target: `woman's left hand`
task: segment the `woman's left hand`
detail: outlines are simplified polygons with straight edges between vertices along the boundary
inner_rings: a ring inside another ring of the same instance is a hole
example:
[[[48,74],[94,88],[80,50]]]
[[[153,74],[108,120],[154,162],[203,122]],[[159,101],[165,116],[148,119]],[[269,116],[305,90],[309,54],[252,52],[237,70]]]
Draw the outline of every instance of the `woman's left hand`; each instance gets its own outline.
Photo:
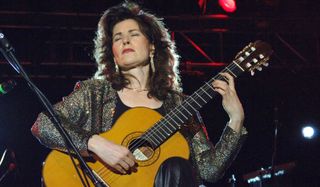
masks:
[[[216,92],[218,92],[222,97],[222,104],[224,109],[227,113],[230,119],[229,123],[230,127],[235,125],[236,131],[238,131],[244,119],[244,111],[241,103],[236,92],[235,87],[234,79],[230,74],[226,73],[220,73],[220,75],[224,77],[225,81],[219,80],[215,80],[212,84]]]

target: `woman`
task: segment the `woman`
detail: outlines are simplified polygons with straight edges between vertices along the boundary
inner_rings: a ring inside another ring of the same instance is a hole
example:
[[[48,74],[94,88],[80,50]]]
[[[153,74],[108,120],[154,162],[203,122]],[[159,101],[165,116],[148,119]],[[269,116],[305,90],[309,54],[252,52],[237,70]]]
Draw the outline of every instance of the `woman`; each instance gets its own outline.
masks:
[[[153,15],[140,10],[136,4],[127,3],[110,8],[104,13],[99,22],[95,40],[95,48],[94,55],[99,68],[93,79],[84,81],[77,84],[74,92],[54,106],[64,126],[83,155],[95,154],[106,164],[116,171],[126,174],[136,169],[136,162],[135,158],[128,148],[101,137],[99,134],[109,130],[123,112],[136,107],[147,107],[155,110],[164,116],[177,105],[181,103],[185,97],[181,92],[180,78],[177,67],[179,58],[175,51],[175,45],[171,40],[167,30],[161,20]],[[213,182],[220,178],[237,154],[243,142],[246,132],[243,126],[244,112],[235,90],[233,77],[226,73],[221,73],[227,82],[218,80],[214,81],[212,85],[215,91],[223,96],[223,106],[230,119],[219,142],[214,147],[207,137],[199,115],[189,120],[183,127],[181,132],[188,142],[190,149],[190,159],[186,160],[178,158],[169,159],[162,164],[155,178],[155,186],[193,186],[200,185],[204,180]],[[45,145],[53,149],[64,149],[64,144],[59,134],[45,113],[41,113],[32,128],[32,133]]]

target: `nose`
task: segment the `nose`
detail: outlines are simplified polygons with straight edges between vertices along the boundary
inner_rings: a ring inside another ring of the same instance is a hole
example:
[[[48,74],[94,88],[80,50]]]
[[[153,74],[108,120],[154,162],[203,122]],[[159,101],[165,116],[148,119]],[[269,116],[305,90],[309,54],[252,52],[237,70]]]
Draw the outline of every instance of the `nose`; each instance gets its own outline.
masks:
[[[131,43],[130,42],[130,37],[128,36],[126,36],[122,38],[122,41],[124,45],[127,44]]]

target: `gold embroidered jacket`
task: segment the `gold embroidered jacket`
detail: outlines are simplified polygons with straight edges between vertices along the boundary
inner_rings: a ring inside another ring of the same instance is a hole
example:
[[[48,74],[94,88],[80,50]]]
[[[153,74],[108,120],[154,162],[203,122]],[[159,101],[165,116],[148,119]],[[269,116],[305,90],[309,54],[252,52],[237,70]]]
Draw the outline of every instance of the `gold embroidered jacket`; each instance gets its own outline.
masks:
[[[69,96],[64,97],[62,101],[54,105],[56,111],[61,120],[62,124],[70,135],[77,148],[82,152],[86,152],[88,139],[93,135],[102,133],[111,129],[113,116],[116,104],[116,92],[108,81],[104,80],[86,80],[76,84],[75,89]],[[208,140],[204,125],[195,120],[191,119],[187,124],[183,125],[181,132],[185,137],[189,144],[190,148],[190,160],[197,174],[197,178],[203,179],[207,181],[213,182],[219,179],[235,158],[246,136],[246,131],[243,127],[240,133],[235,132],[227,125],[220,139],[215,146]],[[31,130],[33,135],[44,145],[52,149],[57,149],[64,150],[64,143],[59,133],[45,113],[40,113]],[[175,94],[169,94],[167,98],[164,102],[164,108],[166,113],[182,102],[182,97]]]

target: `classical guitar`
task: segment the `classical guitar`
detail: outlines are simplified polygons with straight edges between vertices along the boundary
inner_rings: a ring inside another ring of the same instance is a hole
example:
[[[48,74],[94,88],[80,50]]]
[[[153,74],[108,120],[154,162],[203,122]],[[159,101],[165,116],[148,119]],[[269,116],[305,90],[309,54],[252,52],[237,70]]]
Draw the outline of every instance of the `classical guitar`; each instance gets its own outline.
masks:
[[[211,82],[217,79],[224,79],[218,74],[207,82],[191,95],[184,100],[181,104],[164,116],[151,109],[141,107],[128,110],[119,118],[112,128],[113,129],[99,135],[118,144],[128,147],[135,157],[138,165],[137,171],[124,175],[115,172],[102,162],[97,159],[93,159],[87,162],[94,173],[106,186],[116,187],[123,186],[145,186],[149,187],[153,186],[154,180],[158,169],[162,162],[171,157],[181,157],[187,159],[189,158],[189,147],[187,142],[183,136],[179,133],[180,125],[189,119],[192,115],[217,94],[211,86]],[[43,170],[43,179],[47,187],[56,186],[60,187],[63,186],[83,186],[71,161],[68,155],[62,152],[53,150],[48,156],[45,162]],[[271,48],[266,42],[257,41],[248,45],[241,51],[236,56],[232,62],[221,71],[230,73],[233,77],[237,77],[243,72],[247,71],[254,72],[254,70],[261,68],[261,65],[266,65],[272,52]]]

